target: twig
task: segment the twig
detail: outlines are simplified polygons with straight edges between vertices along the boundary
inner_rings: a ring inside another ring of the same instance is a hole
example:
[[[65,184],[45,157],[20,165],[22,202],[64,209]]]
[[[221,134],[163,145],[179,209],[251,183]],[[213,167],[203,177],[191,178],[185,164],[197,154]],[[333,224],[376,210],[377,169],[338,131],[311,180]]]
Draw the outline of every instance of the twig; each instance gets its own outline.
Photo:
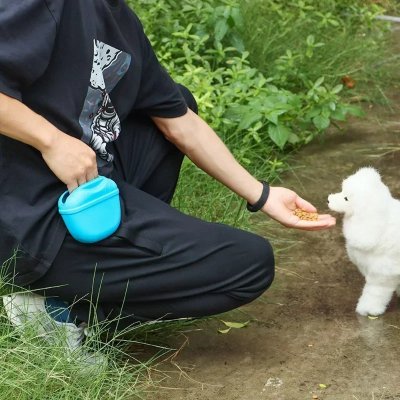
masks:
[[[381,15],[379,16],[377,16],[376,19],[381,20],[383,20],[393,22],[400,23],[400,17],[393,16]]]
[[[163,360],[163,362],[168,361],[179,371],[179,381],[182,377],[193,383],[200,385],[202,390],[204,390],[204,387],[216,387],[220,388],[224,386],[222,385],[212,384],[201,382],[191,377],[184,369],[188,370],[190,371],[194,369],[194,366],[190,367],[186,367],[182,368],[175,359],[179,355],[182,350],[187,344],[189,340],[188,336],[182,335],[185,339],[181,346],[170,356]],[[160,388],[173,390],[175,388],[167,387],[160,387]],[[154,368],[153,367],[153,371],[162,372]],[[181,387],[176,389],[182,389]]]
[[[307,279],[305,280],[315,281],[315,279],[305,277],[293,271],[288,270],[283,268],[277,267],[276,266],[276,270],[279,271],[283,271],[290,275],[292,275],[301,279]]]

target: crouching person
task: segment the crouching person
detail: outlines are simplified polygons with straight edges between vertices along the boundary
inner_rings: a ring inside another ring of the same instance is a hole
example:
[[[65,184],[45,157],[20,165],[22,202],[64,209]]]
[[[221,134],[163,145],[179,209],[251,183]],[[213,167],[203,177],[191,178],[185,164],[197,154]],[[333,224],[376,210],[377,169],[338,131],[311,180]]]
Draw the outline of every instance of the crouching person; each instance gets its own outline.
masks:
[[[292,191],[260,182],[240,165],[212,129],[197,114],[197,105],[189,90],[176,84],[160,65],[137,17],[122,0],[89,0],[84,2],[43,0],[33,0],[28,2],[11,2],[0,16],[0,42],[0,205],[0,261],[8,259],[13,250],[18,249],[16,264],[12,271],[16,285],[35,290],[36,295],[11,295],[3,298],[8,314],[14,325],[23,323],[17,310],[25,307],[30,313],[42,312],[68,326],[77,339],[72,348],[81,343],[82,322],[87,322],[90,310],[90,299],[96,299],[97,318],[102,321],[121,315],[126,322],[206,316],[228,311],[254,300],[270,286],[274,276],[274,260],[272,248],[267,240],[254,234],[217,223],[206,222],[184,214],[170,206],[184,155],[188,157],[200,168],[247,201],[249,211],[260,211],[288,227],[310,230],[330,228],[335,222],[331,216],[322,216],[316,221],[303,221],[293,214],[295,207],[314,212],[315,208]],[[111,177],[118,185],[122,206],[122,223],[114,235],[96,243],[86,244],[76,241],[67,231],[57,210],[57,201],[66,186],[70,192],[99,176]],[[69,313],[52,313],[68,306]]]

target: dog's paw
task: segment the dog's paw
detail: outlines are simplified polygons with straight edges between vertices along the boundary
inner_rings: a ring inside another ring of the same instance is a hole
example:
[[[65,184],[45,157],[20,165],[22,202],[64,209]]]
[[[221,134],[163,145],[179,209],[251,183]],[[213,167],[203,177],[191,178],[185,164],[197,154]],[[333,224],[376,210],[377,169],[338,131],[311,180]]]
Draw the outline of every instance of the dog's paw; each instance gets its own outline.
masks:
[[[366,304],[363,302],[359,302],[356,308],[356,312],[361,315],[364,316],[369,316],[367,315],[373,316],[377,316],[382,315],[385,311],[386,307],[381,305],[375,304]]]

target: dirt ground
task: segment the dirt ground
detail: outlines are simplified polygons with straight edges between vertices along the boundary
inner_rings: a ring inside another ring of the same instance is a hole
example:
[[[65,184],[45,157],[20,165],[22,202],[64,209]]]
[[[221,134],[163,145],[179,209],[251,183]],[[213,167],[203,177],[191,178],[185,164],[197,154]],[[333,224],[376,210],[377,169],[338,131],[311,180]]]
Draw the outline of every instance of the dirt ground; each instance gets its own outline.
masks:
[[[275,282],[262,298],[223,318],[230,321],[251,321],[245,329],[233,329],[227,334],[218,334],[218,329],[225,328],[220,318],[200,326],[201,330],[187,333],[187,343],[172,361],[158,366],[167,374],[161,384],[162,388],[151,398],[155,400],[310,400],[314,398],[325,400],[400,400],[400,306],[395,298],[386,314],[376,319],[356,316],[355,307],[363,285],[363,279],[345,254],[340,217],[336,228],[328,231],[308,233],[286,229],[258,214],[254,220],[254,229],[270,239],[277,250],[277,272]],[[329,193],[339,191],[342,179],[360,167],[372,165],[378,168],[395,197],[400,198],[400,95],[393,102],[394,110],[376,106],[370,108],[367,119],[350,121],[343,126],[342,132],[332,131],[322,141],[311,144],[297,155],[292,171],[283,177],[282,185],[293,189],[316,205],[321,212],[328,212],[326,200]],[[180,346],[185,339],[178,337],[175,345]]]

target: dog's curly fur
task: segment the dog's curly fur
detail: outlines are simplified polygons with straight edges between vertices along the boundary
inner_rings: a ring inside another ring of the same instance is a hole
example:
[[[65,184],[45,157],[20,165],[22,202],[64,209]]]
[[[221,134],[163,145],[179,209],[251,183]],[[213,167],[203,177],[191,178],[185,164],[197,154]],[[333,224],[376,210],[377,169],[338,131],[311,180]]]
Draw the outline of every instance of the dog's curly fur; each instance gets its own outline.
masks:
[[[350,259],[364,276],[366,281],[363,291],[356,308],[356,312],[362,315],[380,315],[384,313],[395,291],[400,295],[400,201],[392,197],[388,188],[382,181],[380,175],[374,168],[366,167],[361,169],[343,181],[341,193],[329,194],[328,205],[331,210],[344,214],[343,223],[343,233],[346,240],[346,249]]]

